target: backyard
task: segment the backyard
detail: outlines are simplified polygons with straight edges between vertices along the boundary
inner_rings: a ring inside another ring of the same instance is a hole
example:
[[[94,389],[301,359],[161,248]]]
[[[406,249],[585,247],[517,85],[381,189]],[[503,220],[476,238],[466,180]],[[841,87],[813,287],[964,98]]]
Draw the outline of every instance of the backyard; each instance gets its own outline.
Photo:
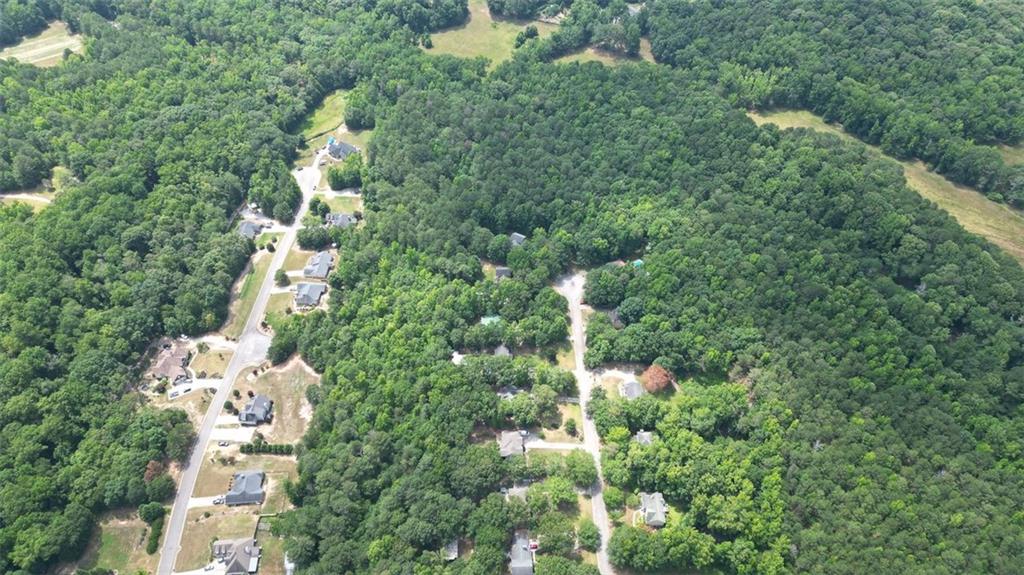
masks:
[[[259,519],[257,509],[251,506],[245,506],[232,508],[220,506],[214,508],[191,509],[188,513],[175,568],[176,572],[202,568],[211,561],[211,545],[214,541],[224,539],[236,539],[253,536]]]

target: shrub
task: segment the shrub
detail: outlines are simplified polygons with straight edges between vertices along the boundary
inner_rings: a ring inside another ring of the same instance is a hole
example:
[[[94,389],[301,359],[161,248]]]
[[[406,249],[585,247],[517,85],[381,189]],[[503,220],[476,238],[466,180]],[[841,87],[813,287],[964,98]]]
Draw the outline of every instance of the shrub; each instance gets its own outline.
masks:
[[[146,552],[151,555],[155,553],[158,550],[160,537],[161,536],[164,522],[164,518],[162,515],[151,523],[151,528],[146,548]]]

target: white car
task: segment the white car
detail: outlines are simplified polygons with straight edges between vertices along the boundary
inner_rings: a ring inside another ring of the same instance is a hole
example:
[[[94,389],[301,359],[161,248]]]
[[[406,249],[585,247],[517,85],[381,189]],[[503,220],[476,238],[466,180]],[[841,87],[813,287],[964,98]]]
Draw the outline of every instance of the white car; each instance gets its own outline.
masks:
[[[218,505],[223,504],[224,502],[224,498],[222,497],[217,497],[213,499],[213,504]]]
[[[218,446],[223,447],[225,447],[229,445],[229,442],[223,440],[218,442]]]
[[[210,565],[205,566],[203,570],[206,571],[211,571],[216,567],[212,564],[208,564]]]

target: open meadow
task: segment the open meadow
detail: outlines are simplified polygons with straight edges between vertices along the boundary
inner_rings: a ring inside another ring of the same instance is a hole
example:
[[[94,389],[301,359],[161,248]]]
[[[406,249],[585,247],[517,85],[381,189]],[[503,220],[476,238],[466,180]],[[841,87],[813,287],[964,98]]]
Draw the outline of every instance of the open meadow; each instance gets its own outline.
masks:
[[[23,39],[20,43],[6,48],[0,51],[0,59],[7,59],[14,58],[21,62],[41,67],[47,67],[54,66],[62,62],[65,50],[80,53],[83,47],[82,36],[70,33],[66,23],[56,20],[40,33]]]

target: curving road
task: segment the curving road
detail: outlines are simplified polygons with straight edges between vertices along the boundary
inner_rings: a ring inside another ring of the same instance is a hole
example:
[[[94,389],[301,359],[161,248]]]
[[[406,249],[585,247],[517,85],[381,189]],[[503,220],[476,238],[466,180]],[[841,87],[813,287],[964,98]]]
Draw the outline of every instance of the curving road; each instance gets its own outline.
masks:
[[[266,358],[271,338],[259,329],[274,286],[274,273],[281,268],[294,242],[302,220],[321,177],[318,163],[326,152],[320,149],[315,156],[310,166],[292,172],[302,192],[302,200],[292,224],[282,227],[283,236],[277,244],[272,260],[232,357],[202,423],[190,457],[183,470],[177,493],[166,526],[166,533],[157,570],[157,575],[172,575],[185,525],[188,508],[205,452],[219,415],[228,396],[233,383],[240,373],[262,363]]]
[[[599,572],[603,575],[613,575],[615,571],[610,563],[607,548],[611,535],[611,524],[607,512],[602,492],[603,478],[600,456],[600,442],[595,423],[587,414],[587,407],[594,381],[594,375],[584,366],[584,356],[586,345],[582,311],[582,300],[585,277],[584,272],[578,272],[572,275],[560,278],[554,289],[568,300],[571,328],[570,339],[573,349],[575,364],[574,374],[578,382],[580,402],[583,422],[584,449],[591,454],[594,459],[598,474],[598,480],[591,497],[593,520],[601,533],[601,545],[597,553]]]

